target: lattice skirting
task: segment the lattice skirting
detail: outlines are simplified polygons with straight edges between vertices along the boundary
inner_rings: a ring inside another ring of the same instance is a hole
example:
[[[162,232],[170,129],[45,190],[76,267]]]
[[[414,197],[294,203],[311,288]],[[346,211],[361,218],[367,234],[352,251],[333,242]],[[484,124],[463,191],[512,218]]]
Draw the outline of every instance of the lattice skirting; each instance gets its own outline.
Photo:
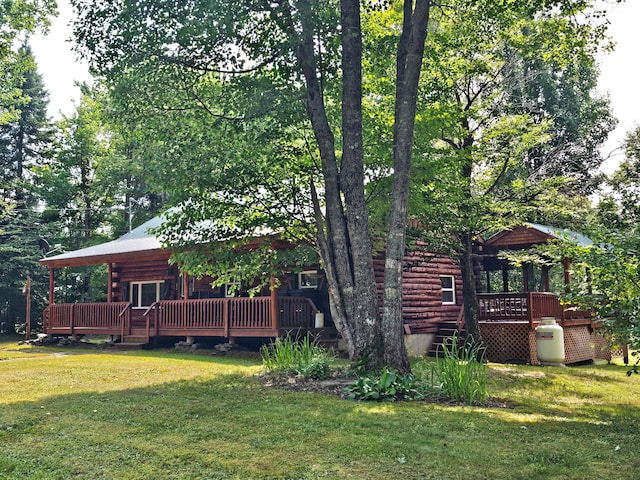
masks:
[[[480,329],[486,348],[486,354],[489,361],[501,363],[532,363],[531,350],[530,328],[528,322],[488,322],[480,324]],[[534,339],[533,351],[535,355],[535,337]]]
[[[522,363],[539,364],[536,353],[536,346],[535,329],[531,329],[528,322],[484,322],[479,325],[487,349],[486,353],[489,361],[501,363]],[[612,357],[628,355],[624,348],[619,351],[607,349],[610,343],[600,332],[593,332],[589,325],[576,325],[574,326],[565,326],[563,330],[565,351],[565,363],[570,364],[599,359],[611,360]]]
[[[629,356],[627,345],[623,345],[618,348],[612,349],[610,340],[605,337],[601,331],[596,331],[593,335],[593,340],[595,352],[595,358],[599,360],[605,360],[610,361],[614,358],[618,357],[623,357],[626,361]]]

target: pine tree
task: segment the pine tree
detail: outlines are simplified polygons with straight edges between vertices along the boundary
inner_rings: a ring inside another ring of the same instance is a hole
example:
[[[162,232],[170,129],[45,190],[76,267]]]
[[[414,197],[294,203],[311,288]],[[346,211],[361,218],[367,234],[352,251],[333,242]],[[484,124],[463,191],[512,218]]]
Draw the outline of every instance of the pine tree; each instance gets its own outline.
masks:
[[[34,192],[34,179],[32,168],[41,166],[46,160],[52,141],[52,130],[46,114],[48,95],[44,88],[42,77],[38,72],[30,47],[26,45],[20,49],[20,53],[30,66],[24,73],[22,85],[22,94],[13,106],[5,106],[6,109],[14,108],[17,112],[15,120],[0,126],[0,171],[2,175],[0,190],[3,200],[3,206],[0,218],[0,309],[0,333],[15,333],[17,324],[24,322],[25,306],[22,288],[28,274],[33,277],[35,285],[45,282],[45,271],[37,265],[40,254],[38,241],[41,234],[39,218],[34,208],[38,203],[38,197]],[[35,319],[39,309],[33,309]]]

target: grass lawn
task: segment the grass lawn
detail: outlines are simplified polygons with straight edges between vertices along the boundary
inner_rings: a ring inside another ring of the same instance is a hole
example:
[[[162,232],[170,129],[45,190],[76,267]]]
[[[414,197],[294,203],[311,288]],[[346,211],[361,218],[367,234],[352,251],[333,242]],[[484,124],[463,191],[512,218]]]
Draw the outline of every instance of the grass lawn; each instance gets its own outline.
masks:
[[[490,365],[489,395],[509,407],[473,407],[419,402],[359,403],[321,394],[285,391],[263,386],[255,374],[262,371],[258,360],[156,351],[120,352],[80,349],[21,347],[0,337],[0,479],[503,479],[637,479],[640,472],[640,376],[627,377],[622,365],[603,365],[566,368]]]

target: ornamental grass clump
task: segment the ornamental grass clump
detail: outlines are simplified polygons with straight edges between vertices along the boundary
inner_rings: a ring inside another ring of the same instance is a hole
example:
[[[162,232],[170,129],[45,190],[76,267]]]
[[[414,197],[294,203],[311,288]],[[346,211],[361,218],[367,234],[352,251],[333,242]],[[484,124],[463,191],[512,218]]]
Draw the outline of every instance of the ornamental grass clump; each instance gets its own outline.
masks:
[[[439,383],[441,393],[452,400],[466,403],[470,405],[484,402],[487,398],[487,365],[482,354],[481,348],[477,346],[459,345],[456,334],[452,338],[442,343],[442,356],[438,353],[434,367],[434,377]]]
[[[330,362],[331,354],[320,346],[307,335],[302,339],[295,339],[291,337],[286,337],[261,347],[262,365],[272,374],[277,376],[300,375],[305,378],[316,379],[326,379],[331,375]]]

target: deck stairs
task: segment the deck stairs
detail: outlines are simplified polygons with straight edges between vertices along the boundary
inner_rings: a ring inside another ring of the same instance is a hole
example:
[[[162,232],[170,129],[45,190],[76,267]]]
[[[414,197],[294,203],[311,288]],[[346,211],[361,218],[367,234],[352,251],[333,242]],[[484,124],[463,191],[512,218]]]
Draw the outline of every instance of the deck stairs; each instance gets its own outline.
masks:
[[[115,348],[118,350],[135,350],[140,349],[149,344],[149,342],[146,336],[137,336],[132,335],[128,336],[125,336],[122,341],[115,344]]]
[[[328,350],[332,350],[336,353],[338,353],[340,349],[340,337],[338,331],[334,328],[325,328],[321,329],[314,329],[311,333],[315,335],[316,341],[319,345]]]
[[[428,352],[428,356],[433,357],[437,356],[442,357],[443,355],[443,351],[442,347],[444,342],[446,341],[450,342],[453,336],[458,333],[457,322],[455,321],[448,321],[439,323],[438,328],[433,341]],[[464,338],[465,333],[464,328],[458,336]]]

